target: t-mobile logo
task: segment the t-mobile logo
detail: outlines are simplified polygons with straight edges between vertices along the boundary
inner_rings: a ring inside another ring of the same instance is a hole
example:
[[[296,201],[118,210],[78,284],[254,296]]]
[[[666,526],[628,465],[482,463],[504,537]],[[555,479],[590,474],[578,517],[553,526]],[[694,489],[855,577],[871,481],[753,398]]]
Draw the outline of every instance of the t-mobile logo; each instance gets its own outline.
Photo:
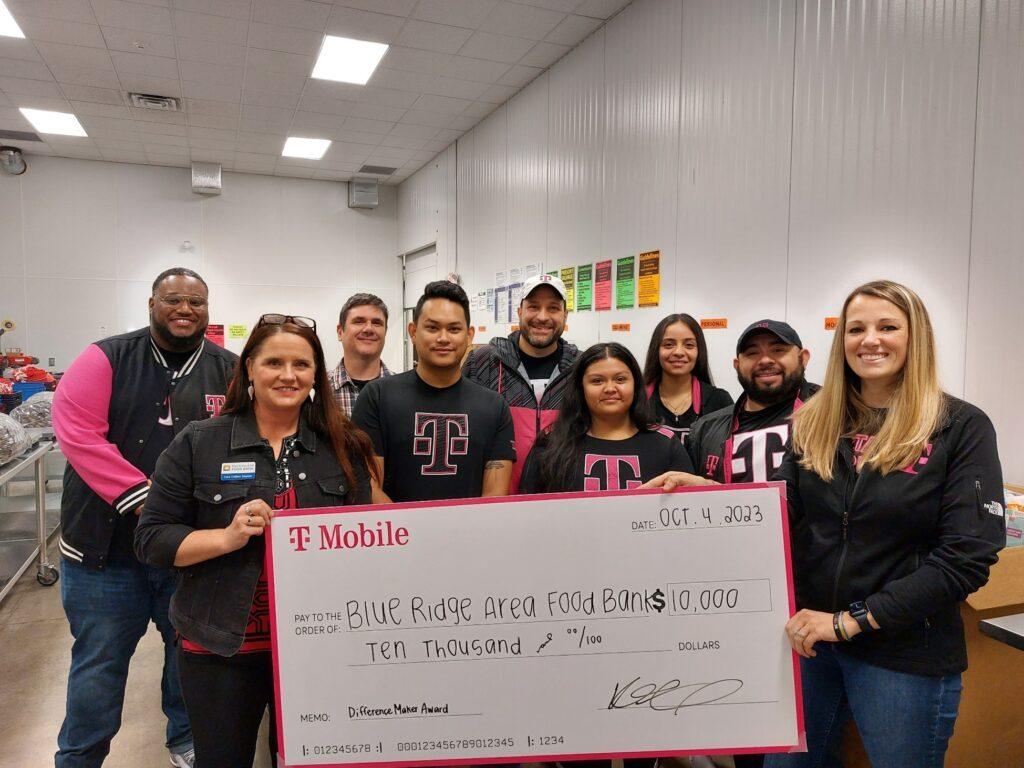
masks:
[[[639,456],[634,456],[586,454],[584,468],[584,490],[588,492],[607,490],[626,490],[636,488],[642,484],[641,480]],[[626,468],[632,470],[633,479],[627,479],[624,472]],[[602,478],[599,468],[604,465],[604,478]]]
[[[226,395],[205,394],[205,400],[206,412],[210,414],[211,417],[219,416],[222,410],[226,400]]]
[[[431,462],[421,468],[421,474],[430,476],[445,475],[457,475],[458,467],[449,460],[453,456],[462,456],[468,454],[469,431],[467,414],[445,414],[416,412],[415,419],[413,454],[417,456],[431,456]]]

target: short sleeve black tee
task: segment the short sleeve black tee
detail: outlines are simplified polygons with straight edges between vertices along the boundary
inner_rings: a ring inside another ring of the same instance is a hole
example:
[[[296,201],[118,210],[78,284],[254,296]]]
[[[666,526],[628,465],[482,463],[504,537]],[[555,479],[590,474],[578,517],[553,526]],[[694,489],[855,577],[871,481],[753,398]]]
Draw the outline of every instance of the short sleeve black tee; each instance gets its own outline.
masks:
[[[574,472],[571,483],[567,487],[549,490],[560,492],[623,490],[635,488],[667,471],[694,472],[690,458],[680,441],[653,431],[642,431],[629,438],[622,440],[608,440],[587,436],[579,465]],[[528,458],[520,484],[520,492],[526,494],[544,491],[540,470],[544,457],[545,447],[533,448]]]
[[[561,360],[563,352],[563,345],[558,345],[555,351],[543,357],[533,357],[524,353],[517,348],[521,362],[526,371],[537,401],[540,402],[547,385],[557,368]]]
[[[383,490],[395,502],[470,498],[479,497],[482,493],[484,466],[488,461],[515,460],[513,424],[508,406],[498,394],[464,378],[450,387],[436,388],[423,381],[414,370],[373,381],[366,385],[355,405],[352,420],[370,436],[377,455],[383,457],[385,472]]]

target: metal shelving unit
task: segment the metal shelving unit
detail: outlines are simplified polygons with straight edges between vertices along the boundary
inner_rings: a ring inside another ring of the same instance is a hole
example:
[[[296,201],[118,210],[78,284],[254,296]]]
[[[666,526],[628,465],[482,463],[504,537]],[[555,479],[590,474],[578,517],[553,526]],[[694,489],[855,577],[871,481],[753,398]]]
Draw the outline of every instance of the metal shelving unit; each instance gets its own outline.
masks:
[[[34,497],[5,495],[0,496],[0,602],[2,602],[21,576],[33,563],[37,561],[37,581],[43,586],[51,586],[57,582],[60,573],[47,559],[47,541],[59,524],[59,509],[48,511],[46,457],[57,447],[54,439],[48,438],[40,441],[24,455],[0,467],[0,489],[27,469],[33,467],[35,487]]]

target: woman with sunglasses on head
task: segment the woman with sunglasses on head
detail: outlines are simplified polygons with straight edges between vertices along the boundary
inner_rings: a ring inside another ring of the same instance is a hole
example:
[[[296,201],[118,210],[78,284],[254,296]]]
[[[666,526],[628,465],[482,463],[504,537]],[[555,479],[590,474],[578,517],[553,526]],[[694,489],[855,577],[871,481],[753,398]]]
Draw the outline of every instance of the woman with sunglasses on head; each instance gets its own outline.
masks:
[[[645,363],[644,378],[654,417],[662,423],[661,432],[684,442],[692,424],[701,416],[732,405],[733,401],[728,391],[713,386],[705,338],[699,323],[690,314],[669,314],[659,322],[652,334]]]
[[[878,281],[857,287],[847,298],[838,319],[822,389],[793,416],[793,447],[775,477],[786,482],[792,534],[792,555],[798,612],[786,625],[787,638],[800,659],[807,744],[806,753],[767,756],[769,768],[839,768],[839,744],[846,722],[853,717],[874,768],[940,768],[959,709],[961,676],[968,663],[959,603],[985,584],[1004,540],[1001,472],[993,424],[981,410],[943,392],[938,382],[934,338],[929,315],[917,294],[896,282]]]
[[[180,568],[183,576],[171,601],[170,618],[180,637],[179,664],[183,695],[194,734],[196,768],[252,765],[260,721],[273,700],[270,627],[263,536],[275,509],[341,506],[387,500],[380,493],[370,440],[340,412],[331,393],[323,352],[312,319],[270,313],[262,317],[248,339],[231,381],[221,416],[186,426],[159,459],[134,541],[139,559],[150,564]]]

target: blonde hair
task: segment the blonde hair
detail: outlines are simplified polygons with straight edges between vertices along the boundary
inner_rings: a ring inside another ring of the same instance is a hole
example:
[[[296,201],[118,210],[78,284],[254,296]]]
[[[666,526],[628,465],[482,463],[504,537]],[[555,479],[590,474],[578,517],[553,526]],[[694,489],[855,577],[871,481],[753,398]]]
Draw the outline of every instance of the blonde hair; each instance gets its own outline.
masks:
[[[822,388],[793,417],[793,447],[802,466],[829,482],[832,478],[838,444],[841,439],[878,426],[877,432],[864,448],[860,466],[871,466],[884,475],[912,464],[921,456],[930,438],[938,428],[945,415],[945,398],[938,381],[934,336],[928,312],[917,294],[903,285],[887,280],[868,282],[854,289],[844,302],[835,331]],[[889,301],[904,313],[908,321],[908,347],[905,363],[881,425],[877,425],[877,414],[860,397],[860,379],[850,368],[846,361],[844,342],[848,307],[856,296],[869,296]]]

